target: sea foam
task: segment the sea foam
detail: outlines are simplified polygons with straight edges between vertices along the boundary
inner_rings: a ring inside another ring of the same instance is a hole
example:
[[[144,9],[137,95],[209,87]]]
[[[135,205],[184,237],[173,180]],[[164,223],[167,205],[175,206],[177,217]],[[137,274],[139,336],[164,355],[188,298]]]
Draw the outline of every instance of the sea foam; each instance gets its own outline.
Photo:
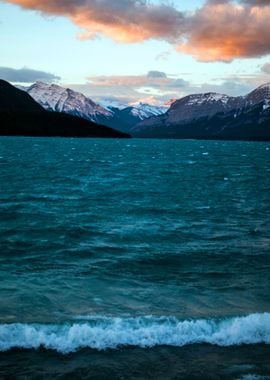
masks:
[[[206,343],[221,346],[226,346],[263,343],[270,344],[270,313],[259,313],[241,317],[207,320],[202,319],[194,320],[180,320],[174,317],[156,317],[150,316],[129,318],[89,316],[86,320],[74,323],[60,324],[25,324],[17,323],[0,325],[0,351],[6,351],[14,348],[33,349],[43,348],[55,350],[64,354],[74,352],[83,348],[90,348],[99,350],[114,349],[123,346],[137,346],[145,348],[161,345],[175,346],[179,347],[190,344],[201,344]]]

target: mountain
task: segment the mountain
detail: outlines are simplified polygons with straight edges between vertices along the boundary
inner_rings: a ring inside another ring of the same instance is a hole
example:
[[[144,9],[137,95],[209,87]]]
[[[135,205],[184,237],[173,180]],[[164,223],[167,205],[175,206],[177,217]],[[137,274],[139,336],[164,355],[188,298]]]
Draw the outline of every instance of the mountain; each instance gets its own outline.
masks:
[[[78,116],[91,121],[99,123],[106,123],[109,119],[113,117],[113,112],[97,104],[82,94],[67,88],[65,88],[55,84],[48,84],[38,81],[26,89],[29,95],[45,109],[51,111],[61,112]]]
[[[0,135],[13,135],[36,136],[55,136],[78,137],[128,137],[128,135],[112,129],[103,125],[99,125],[76,116],[66,114],[57,112],[49,112],[43,109],[28,93],[13,86],[4,80],[0,80]]]
[[[246,96],[232,97],[222,94],[214,93],[196,94],[190,95],[175,101],[166,113],[162,115],[149,118],[137,124],[131,131],[132,135],[139,137],[175,138],[234,139],[251,139],[266,140],[270,139],[270,133],[268,123],[270,126],[270,117],[268,108],[270,104],[270,83],[257,88]],[[263,126],[264,130],[260,130]]]
[[[35,112],[44,112],[43,107],[33,100],[31,96],[23,91],[18,89],[5,81],[0,79],[0,113],[9,112],[9,113],[16,112],[28,112],[26,113]]]
[[[153,116],[161,115],[167,111],[168,107],[164,106],[155,106],[143,103],[138,103],[137,105],[129,106],[119,109],[120,108],[110,107],[109,109],[114,112],[115,115],[121,120],[123,124],[127,126],[127,131],[131,131],[134,126],[140,122],[144,120]]]
[[[108,109],[110,111],[114,110],[112,109],[117,109],[121,110],[129,106],[127,105],[129,104],[123,103],[115,99],[107,98],[102,98],[99,102],[100,105],[106,109]]]
[[[207,116],[209,117],[214,115],[219,112],[226,112],[239,107],[242,103],[242,97],[230,97],[226,95],[210,92],[211,93],[199,94],[194,94],[186,96],[173,102],[167,112],[156,117],[152,117],[138,124],[132,131],[140,131],[151,128],[156,128],[173,125],[181,123],[185,123],[195,119]]]
[[[265,101],[266,105],[270,102],[270,83],[268,83],[260,86],[254,90],[244,97],[244,102],[245,106],[251,106],[259,103],[263,101],[264,103]]]
[[[148,118],[153,116],[157,116],[163,114],[168,110],[168,106],[158,106],[152,105],[145,103],[138,103],[128,107],[130,111],[129,112],[136,118],[140,120],[144,120]]]
[[[115,101],[104,100],[103,105],[99,105],[81,93],[55,84],[48,84],[38,81],[31,86],[25,89],[42,107],[49,111],[54,111],[61,112],[81,117],[85,119],[112,127],[121,131],[127,132],[136,124],[140,121],[154,115],[158,115],[166,111],[168,107],[157,107],[146,104],[140,104],[133,106],[128,106]]]

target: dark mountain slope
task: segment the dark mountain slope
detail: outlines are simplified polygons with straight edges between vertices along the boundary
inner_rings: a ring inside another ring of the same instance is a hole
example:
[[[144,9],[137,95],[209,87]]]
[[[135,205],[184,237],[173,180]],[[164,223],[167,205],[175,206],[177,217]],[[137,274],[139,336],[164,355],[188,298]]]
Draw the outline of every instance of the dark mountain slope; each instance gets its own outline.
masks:
[[[0,79],[0,112],[45,112],[42,106],[39,105],[30,95],[23,91],[16,88],[9,83],[5,81]]]
[[[253,106],[241,109],[234,110],[227,112],[220,112],[211,117],[204,116],[188,122],[171,125],[160,125],[156,128],[151,128],[145,129],[138,134],[138,137],[165,138],[188,139],[237,140],[260,141],[270,141],[270,108],[265,109],[264,101]]]
[[[137,123],[151,116],[163,113],[167,110],[167,107],[158,107],[147,104],[139,104],[135,106],[126,106],[123,108],[121,104],[119,104],[120,108],[107,104],[103,106],[94,102],[94,101],[83,94],[74,90],[50,83],[44,83],[39,81],[27,88],[21,88],[25,91],[46,110],[51,111],[65,113],[83,118],[87,120],[114,128],[123,132],[127,132]]]
[[[25,92],[16,88],[5,81],[0,80],[0,135],[46,136],[82,137],[130,137],[126,134],[108,127],[94,123],[90,121],[71,115],[55,112],[46,111]]]
[[[270,133],[269,129],[270,119],[270,84],[266,84],[259,87],[247,95],[240,97],[231,97],[221,94],[211,93],[190,95],[174,102],[170,108],[165,114],[147,119],[137,124],[131,131],[132,135],[136,137],[171,138],[212,139],[255,140],[270,140]]]

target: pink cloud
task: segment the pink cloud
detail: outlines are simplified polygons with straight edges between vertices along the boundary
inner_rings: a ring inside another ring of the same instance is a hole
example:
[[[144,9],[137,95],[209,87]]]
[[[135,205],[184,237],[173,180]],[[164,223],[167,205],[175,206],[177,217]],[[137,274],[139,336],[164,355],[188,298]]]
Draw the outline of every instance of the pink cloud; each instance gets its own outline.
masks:
[[[190,30],[187,34],[186,41],[178,46],[178,50],[192,55],[199,60],[204,61],[230,61],[236,58],[255,57],[259,57],[270,53],[270,25],[269,21],[270,15],[270,6],[261,7],[255,6],[251,7],[229,3],[222,3],[220,4],[207,4],[196,13],[191,20]]]
[[[240,0],[236,2],[229,0],[210,0],[200,8],[192,13],[184,13],[169,5],[163,4],[154,4],[144,0],[120,0],[116,1],[106,0],[1,0],[3,1],[21,6],[22,8],[34,10],[47,14],[63,16],[68,18],[83,30],[79,37],[85,39],[94,38],[98,35],[103,35],[109,37],[118,42],[125,43],[135,43],[153,39],[166,41],[176,47],[178,51],[189,54],[202,61],[230,61],[236,58],[258,57],[270,54],[270,5],[268,0]]]

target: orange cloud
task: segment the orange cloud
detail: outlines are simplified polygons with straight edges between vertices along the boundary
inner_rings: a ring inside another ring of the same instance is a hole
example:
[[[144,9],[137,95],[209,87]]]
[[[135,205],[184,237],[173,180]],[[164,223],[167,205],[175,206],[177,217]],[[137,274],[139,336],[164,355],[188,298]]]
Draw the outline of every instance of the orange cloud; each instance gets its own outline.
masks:
[[[79,38],[84,39],[94,38],[98,35],[104,35],[118,42],[127,43],[141,42],[151,39],[164,40],[175,46],[178,51],[190,54],[200,61],[230,61],[236,58],[255,57],[266,55],[270,53],[270,5],[268,0],[240,0],[236,2],[232,0],[209,0],[203,6],[192,13],[185,13],[178,11],[175,7],[163,4],[153,4],[146,0],[45,0],[1,0],[6,2],[18,5],[26,9],[31,9],[47,14],[59,15],[67,17],[84,31],[79,34]]]
[[[97,35],[101,34],[110,37],[119,42],[128,43],[141,42],[150,39],[164,39],[176,38],[179,32],[179,24],[182,18],[182,13],[170,6],[162,4],[158,5],[151,4],[143,0],[120,0],[116,1],[106,0],[28,0],[5,0],[6,2],[18,5],[27,9],[37,10],[47,14],[61,15],[69,18],[77,25],[85,31],[79,35],[82,39],[93,38]]]
[[[219,60],[226,61],[230,61],[236,58],[255,57],[262,56],[270,53],[270,25],[269,21],[270,15],[270,6],[259,7],[257,6],[248,7],[229,3],[223,4],[207,5],[200,9],[196,14],[192,20],[193,27],[187,34],[186,41],[177,47],[178,50],[192,55],[199,60],[204,61],[215,61]]]

